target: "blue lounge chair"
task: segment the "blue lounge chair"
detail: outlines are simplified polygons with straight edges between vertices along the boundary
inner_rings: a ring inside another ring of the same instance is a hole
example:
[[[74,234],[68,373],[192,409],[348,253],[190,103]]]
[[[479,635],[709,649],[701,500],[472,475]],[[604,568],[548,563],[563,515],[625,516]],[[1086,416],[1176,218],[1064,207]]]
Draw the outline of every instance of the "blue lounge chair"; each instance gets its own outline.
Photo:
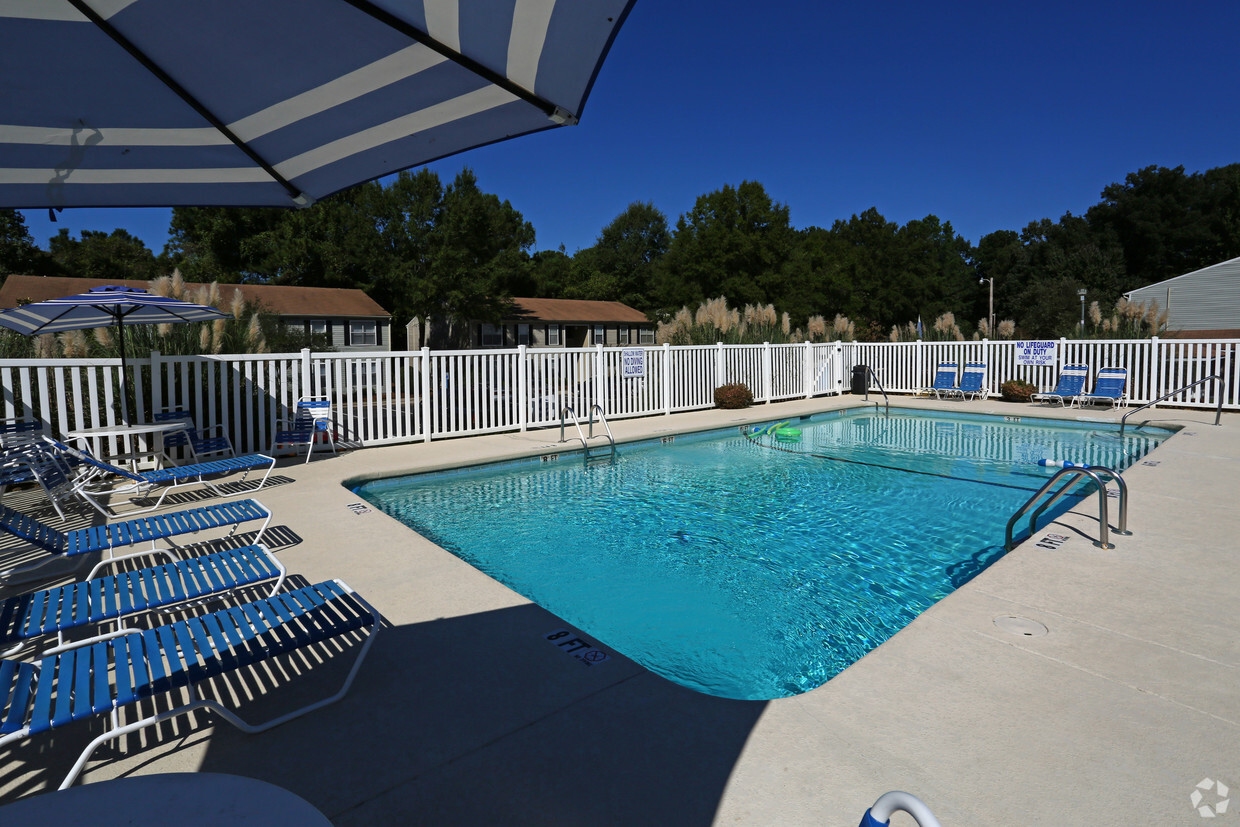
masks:
[[[1113,408],[1126,406],[1127,402],[1126,383],[1128,372],[1126,368],[1118,367],[1106,367],[1099,370],[1092,392],[1079,394],[1074,400],[1078,406],[1096,403],[1109,403]]]
[[[0,419],[0,448],[6,449],[35,442],[46,430],[45,424],[38,420],[22,419],[7,419]]]
[[[44,656],[37,664],[0,659],[0,748],[26,741],[43,732],[80,720],[103,716],[147,698],[170,695],[172,702],[181,698],[180,688],[188,688],[194,700],[105,731],[86,746],[59,789],[72,786],[96,748],[109,741],[199,709],[208,709],[248,733],[260,732],[339,700],[347,692],[379,630],[379,614],[340,580],[322,583],[137,633],[133,633]],[[215,699],[197,697],[196,684],[363,629],[368,632],[342,687],[333,695],[257,725],[250,724]]]
[[[1087,365],[1069,365],[1062,368],[1056,387],[1049,393],[1031,395],[1031,401],[1051,404],[1057,401],[1062,406],[1067,407],[1071,405],[1073,399],[1082,394],[1089,371]]]
[[[43,651],[44,655],[56,653],[64,644],[64,632],[119,620],[131,615],[220,597],[240,588],[274,580],[269,596],[277,593],[285,578],[285,569],[264,545],[250,545],[156,566],[95,578],[93,573],[85,580],[0,600],[0,645],[13,645],[4,655],[12,654],[34,639],[56,634],[57,647]],[[75,647],[90,642],[108,639],[131,630],[118,624],[116,629],[70,644]]]
[[[986,363],[976,362],[966,363],[959,387],[957,391],[963,399],[985,398],[989,393],[984,386],[986,367]]]
[[[223,425],[218,425],[208,429],[200,429],[192,427],[166,432],[162,435],[162,444],[166,458],[170,449],[185,447],[196,462],[215,455],[235,458],[236,453],[231,441],[224,432]],[[152,419],[156,421],[172,421],[183,420],[192,424],[193,418],[189,412],[179,409],[168,409],[153,414]]]
[[[106,552],[108,561],[113,562],[157,551],[156,542],[174,537],[232,526],[229,536],[235,533],[242,523],[258,520],[263,521],[253,542],[259,542],[271,518],[271,512],[257,500],[247,499],[221,503],[158,515],[146,516],[103,525],[91,526],[63,532],[52,528],[32,517],[0,504],[0,528],[48,553],[44,558],[0,572],[0,579],[45,565],[53,560],[93,552]],[[119,556],[116,550],[150,542],[150,548]]]
[[[932,385],[917,389],[918,393],[932,394],[937,398],[943,398],[959,392],[956,386],[956,379],[958,364],[954,362],[942,362],[938,364]]]
[[[131,471],[94,457],[89,451],[71,447],[45,436],[45,441],[67,460],[78,462],[84,471],[72,483],[73,490],[106,517],[123,516],[148,512],[160,508],[167,495],[175,489],[193,485],[203,485],[220,497],[232,496],[207,477],[220,476],[243,472],[238,482],[244,481],[252,470],[267,465],[266,473],[254,489],[246,489],[246,493],[262,488],[275,464],[275,458],[266,455],[254,454],[139,472]],[[147,508],[130,509],[122,514],[115,512],[99,498],[114,495],[130,495],[134,498],[147,498],[158,486],[162,490],[154,505]],[[120,484],[111,480],[116,477],[122,478]]]
[[[296,403],[292,420],[282,420],[274,436],[271,452],[274,456],[278,445],[288,445],[293,447],[295,454],[297,445],[306,445],[306,460],[308,464],[318,434],[325,434],[333,453],[336,453],[333,434],[334,428],[331,411],[331,401],[325,397],[300,397]]]

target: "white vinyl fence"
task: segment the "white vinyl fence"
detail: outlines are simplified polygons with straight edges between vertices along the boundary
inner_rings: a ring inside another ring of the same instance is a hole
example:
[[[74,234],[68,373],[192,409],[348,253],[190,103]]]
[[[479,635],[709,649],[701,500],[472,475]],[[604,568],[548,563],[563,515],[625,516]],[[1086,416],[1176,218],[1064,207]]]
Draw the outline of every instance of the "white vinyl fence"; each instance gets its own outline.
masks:
[[[851,343],[845,346],[843,371],[850,373],[855,365],[869,365],[885,391],[908,394],[932,384],[935,367],[940,362],[956,362],[962,369],[966,362],[982,362],[987,365],[985,386],[993,398],[998,396],[1001,383],[1020,379],[1036,386],[1041,393],[1053,389],[1063,365],[1084,364],[1090,372],[1089,388],[1100,367],[1122,367],[1128,370],[1127,390],[1131,404],[1142,405],[1212,375],[1221,377],[1221,381],[1206,382],[1169,399],[1167,406],[1215,408],[1221,399],[1223,409],[1240,410],[1240,340],[1153,339],[1136,340],[1056,340],[1054,361],[1044,366],[1018,365],[1018,342],[1007,341],[880,343]]]
[[[222,425],[239,451],[266,451],[278,423],[302,396],[327,396],[332,400],[338,441],[355,445],[377,445],[556,426],[567,407],[585,421],[596,404],[612,419],[712,408],[716,386],[743,381],[759,403],[847,392],[853,366],[867,365],[889,393],[910,393],[931,383],[937,362],[986,362],[989,394],[997,397],[1000,383],[1018,378],[1050,391],[1064,364],[1087,364],[1093,376],[1101,366],[1127,367],[1132,403],[1143,404],[1209,375],[1225,377],[1174,396],[1167,404],[1176,406],[1240,408],[1240,340],[1057,340],[1054,363],[1037,367],[1017,364],[1017,344],[1003,341],[708,346],[490,350],[275,354],[168,357],[158,353],[128,362],[127,395],[120,393],[120,362],[116,359],[0,360],[0,416],[37,418],[57,433],[147,419],[154,412],[172,407],[191,411],[200,429]],[[633,353],[640,352],[641,376],[625,372],[634,367]]]
[[[266,451],[278,426],[301,396],[326,396],[332,399],[337,441],[355,445],[378,445],[560,425],[564,409],[570,409],[584,422],[597,404],[610,420],[714,407],[714,388],[738,381],[750,386],[758,403],[841,392],[843,344],[776,345],[535,349],[350,353],[311,353],[171,357],[152,352],[149,359],[129,359],[125,382],[131,392],[122,394],[118,359],[0,360],[1,417],[42,419],[55,434],[143,419],[168,408],[190,411],[200,429],[222,425],[239,452]],[[129,451],[131,446],[113,443],[108,450]]]

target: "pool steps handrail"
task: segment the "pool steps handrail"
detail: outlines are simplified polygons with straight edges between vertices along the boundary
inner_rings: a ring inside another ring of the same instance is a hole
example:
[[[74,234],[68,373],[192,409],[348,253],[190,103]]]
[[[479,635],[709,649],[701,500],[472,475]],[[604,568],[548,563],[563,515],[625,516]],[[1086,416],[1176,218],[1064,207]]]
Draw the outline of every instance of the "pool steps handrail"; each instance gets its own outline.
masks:
[[[889,827],[891,815],[898,811],[904,812],[911,816],[920,827],[941,827],[940,823],[926,804],[917,797],[909,793],[897,790],[893,790],[881,795],[864,815],[858,827]]]
[[[1062,478],[1070,478],[1049,500],[1035,511],[1030,520],[1029,529],[1031,535],[1036,531],[1036,519],[1070,490],[1080,477],[1088,477],[1098,486],[1100,537],[1093,545],[1105,549],[1113,549],[1114,545],[1109,542],[1109,519],[1107,499],[1107,489],[1103,477],[1116,480],[1119,491],[1119,523],[1114,533],[1127,536],[1133,533],[1127,529],[1127,505],[1128,491],[1126,483],[1117,471],[1103,466],[1065,467],[1055,474],[1013,514],[1006,527],[1004,549],[1010,551],[1013,547],[1013,537],[1014,527],[1021,517],[1033,506]]]
[[[879,388],[884,397],[885,407],[885,416],[890,417],[889,404],[889,399],[887,393],[871,367],[865,366],[869,376]],[[868,402],[868,394],[869,386],[867,382],[865,398]]]
[[[1183,386],[1124,414],[1121,418],[1120,438],[1123,436],[1127,418],[1135,413],[1153,406],[1188,389],[1209,381],[1216,381],[1221,384],[1217,396],[1216,416],[1214,425],[1220,426],[1222,403],[1225,394],[1224,377],[1220,374],[1214,374]]]
[[[610,451],[609,456],[614,457],[616,453],[615,441],[602,408],[599,404],[595,404],[591,407],[588,425],[589,429],[588,437],[581,429],[578,416],[571,406],[566,406],[561,410],[560,435],[560,442],[563,443],[567,441],[565,437],[565,426],[569,415],[575,426],[579,439],[582,443],[587,462],[591,459],[589,440],[597,437],[604,437],[608,440]],[[594,431],[595,412],[597,412],[599,420],[606,432],[596,435]]]

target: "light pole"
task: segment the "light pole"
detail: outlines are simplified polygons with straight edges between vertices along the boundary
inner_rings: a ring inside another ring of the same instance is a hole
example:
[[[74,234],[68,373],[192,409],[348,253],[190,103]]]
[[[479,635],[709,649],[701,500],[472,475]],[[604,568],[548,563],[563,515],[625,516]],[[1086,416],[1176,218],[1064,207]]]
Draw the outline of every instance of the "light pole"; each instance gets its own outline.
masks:
[[[1080,299],[1081,310],[1080,323],[1080,332],[1083,336],[1085,320],[1085,297],[1087,292],[1085,288],[1078,288],[1077,293]]]
[[[989,301],[988,324],[988,338],[995,339],[995,325],[993,296],[994,290],[994,277],[989,278],[981,277],[978,284],[989,282]]]

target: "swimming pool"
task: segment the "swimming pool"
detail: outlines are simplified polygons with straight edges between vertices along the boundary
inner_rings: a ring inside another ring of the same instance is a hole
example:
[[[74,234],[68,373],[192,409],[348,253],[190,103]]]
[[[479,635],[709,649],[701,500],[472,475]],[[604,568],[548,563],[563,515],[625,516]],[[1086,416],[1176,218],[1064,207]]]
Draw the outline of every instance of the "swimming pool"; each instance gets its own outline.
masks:
[[[557,461],[528,460],[373,481],[354,487],[356,493],[430,539],[598,640],[667,678],[707,694],[744,699],[770,699],[805,692],[833,677],[1001,556],[1005,522],[1055,471],[1038,466],[1038,459],[1063,460],[1125,469],[1171,433],[1147,428],[1120,436],[1110,425],[893,410],[889,416],[867,409],[819,415],[789,423],[801,432],[793,441],[731,429],[622,446],[616,462],[587,466],[579,455],[561,455]]]

